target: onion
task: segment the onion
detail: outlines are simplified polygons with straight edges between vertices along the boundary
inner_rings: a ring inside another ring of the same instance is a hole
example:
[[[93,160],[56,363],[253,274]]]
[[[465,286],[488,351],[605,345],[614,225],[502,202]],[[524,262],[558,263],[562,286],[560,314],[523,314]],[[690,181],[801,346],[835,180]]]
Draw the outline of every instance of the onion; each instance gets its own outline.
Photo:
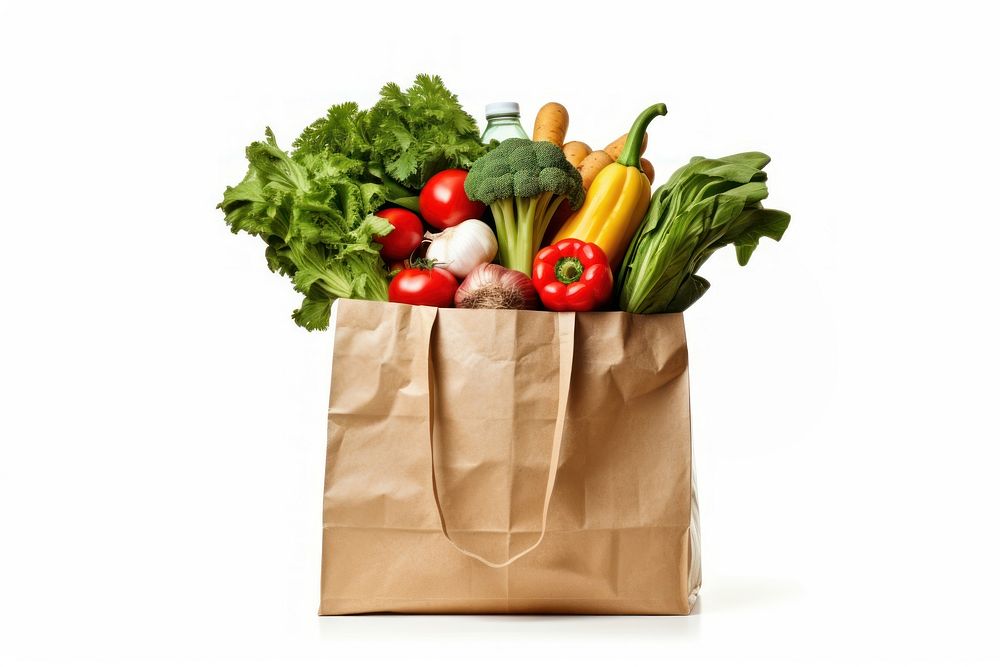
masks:
[[[537,295],[530,279],[523,273],[494,264],[480,264],[471,271],[459,287],[455,297],[455,305],[460,308],[487,309],[532,309],[537,307]]]
[[[432,239],[426,251],[426,258],[440,264],[459,279],[463,279],[478,265],[491,262],[497,254],[498,248],[497,239],[488,225],[478,219],[468,219],[437,234],[428,233],[425,237]]]

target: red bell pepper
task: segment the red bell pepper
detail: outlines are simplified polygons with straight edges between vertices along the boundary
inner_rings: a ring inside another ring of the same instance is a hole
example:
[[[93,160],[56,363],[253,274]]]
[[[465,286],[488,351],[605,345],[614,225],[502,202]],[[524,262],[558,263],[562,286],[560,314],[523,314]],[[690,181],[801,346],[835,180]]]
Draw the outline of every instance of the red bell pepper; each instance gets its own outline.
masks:
[[[586,243],[576,239],[568,238],[540,250],[535,257],[532,270],[532,282],[542,302],[547,309],[555,311],[590,311],[602,305],[612,294],[613,278],[607,256],[601,248],[592,243]]]

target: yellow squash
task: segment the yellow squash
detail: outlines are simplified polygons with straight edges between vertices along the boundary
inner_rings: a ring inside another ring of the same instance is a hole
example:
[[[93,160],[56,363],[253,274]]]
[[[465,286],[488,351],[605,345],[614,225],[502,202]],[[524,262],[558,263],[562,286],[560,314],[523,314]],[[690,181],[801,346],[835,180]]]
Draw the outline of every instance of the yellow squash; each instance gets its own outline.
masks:
[[[607,254],[612,270],[616,271],[630,242],[645,214],[650,202],[651,190],[650,181],[642,171],[640,165],[641,146],[647,127],[654,117],[667,114],[666,106],[661,103],[649,107],[638,116],[631,129],[622,152],[617,161],[603,168],[591,184],[583,204],[563,225],[557,233],[553,242],[567,238],[573,238],[597,244]]]

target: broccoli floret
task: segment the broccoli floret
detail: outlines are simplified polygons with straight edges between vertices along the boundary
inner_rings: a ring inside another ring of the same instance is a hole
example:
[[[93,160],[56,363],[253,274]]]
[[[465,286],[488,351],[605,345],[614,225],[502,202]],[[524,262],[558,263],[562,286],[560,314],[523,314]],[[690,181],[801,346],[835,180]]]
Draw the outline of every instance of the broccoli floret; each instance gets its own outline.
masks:
[[[546,141],[533,142],[527,139],[512,138],[506,140],[472,164],[465,182],[465,191],[470,198],[490,205],[495,221],[499,247],[499,260],[505,266],[530,275],[532,262],[552,217],[564,200],[575,210],[581,206],[584,196],[580,173],[567,161],[560,147]]]

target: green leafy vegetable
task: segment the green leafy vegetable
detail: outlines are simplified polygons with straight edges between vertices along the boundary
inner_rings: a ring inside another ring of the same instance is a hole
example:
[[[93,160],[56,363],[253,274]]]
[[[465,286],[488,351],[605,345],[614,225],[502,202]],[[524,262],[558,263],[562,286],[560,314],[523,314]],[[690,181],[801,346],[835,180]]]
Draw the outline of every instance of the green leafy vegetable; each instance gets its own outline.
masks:
[[[333,299],[341,297],[374,300],[387,300],[387,276],[374,237],[391,233],[392,225],[372,213],[388,201],[417,211],[419,190],[432,175],[444,169],[469,166],[487,150],[480,144],[477,126],[438,76],[420,75],[406,92],[391,82],[382,88],[380,101],[367,112],[352,101],[332,106],[325,117],[311,124],[294,143],[292,156],[279,148],[269,128],[264,141],[251,143],[246,152],[250,167],[242,182],[227,189],[219,206],[234,234],[241,231],[260,237],[266,244],[265,257],[270,270],[290,277],[296,289],[304,294],[303,305],[292,314],[296,323],[310,330],[327,328]]]
[[[440,77],[420,74],[410,88],[404,91],[393,82],[382,87],[379,101],[367,112],[351,102],[331,107],[326,116],[312,123],[294,143],[296,160],[305,155],[342,154],[362,163],[364,180],[385,185],[385,200],[417,211],[418,191],[431,176],[447,168],[467,168],[486,151],[479,141],[479,131],[474,119],[463,110],[456,97],[444,85]]]
[[[295,161],[278,147],[272,132],[268,128],[265,142],[255,142],[246,149],[250,169],[241,184],[226,189],[220,206],[233,232],[243,231],[261,237],[267,244],[265,254],[270,270],[292,277],[294,287],[305,295],[302,305],[292,314],[296,323],[308,329],[323,329],[328,326],[332,301],[340,297],[387,301],[387,277],[377,248],[371,238],[393,231],[388,221],[371,214],[383,201],[380,187],[354,181],[360,166],[349,160],[307,156]]]
[[[622,310],[640,313],[680,312],[686,309],[708,290],[710,283],[696,273],[713,252],[727,245],[735,245],[738,263],[745,266],[762,236],[780,241],[791,217],[785,212],[763,208],[761,201],[767,197],[766,175],[763,169],[771,159],[763,153],[747,152],[713,160],[695,156],[654,193],[645,217],[630,245],[616,285]]]

